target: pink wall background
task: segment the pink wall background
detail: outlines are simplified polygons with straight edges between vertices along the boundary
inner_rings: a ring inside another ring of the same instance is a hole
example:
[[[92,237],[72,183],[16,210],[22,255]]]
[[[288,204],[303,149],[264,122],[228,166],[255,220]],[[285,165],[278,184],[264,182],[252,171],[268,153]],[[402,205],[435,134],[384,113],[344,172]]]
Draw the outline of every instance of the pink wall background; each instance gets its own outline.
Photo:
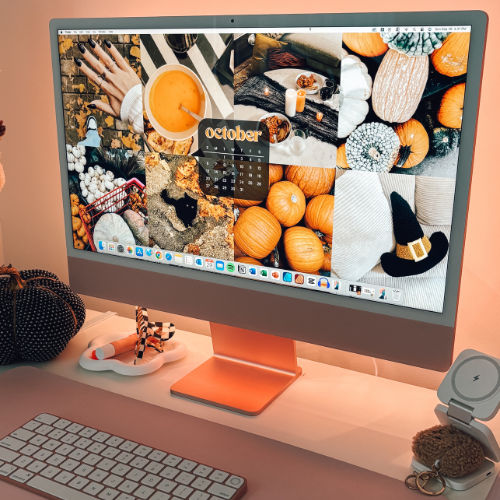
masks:
[[[58,159],[48,24],[50,19],[58,17],[103,17],[279,13],[286,8],[286,13],[359,12],[415,10],[458,10],[477,9],[486,11],[489,16],[489,25],[478,127],[474,171],[473,175],[456,339],[456,354],[466,348],[473,348],[500,357],[499,321],[500,317],[500,197],[498,193],[500,182],[498,125],[500,118],[499,94],[500,68],[500,2],[496,0],[442,0],[438,3],[428,0],[405,4],[398,0],[385,0],[375,5],[372,0],[359,0],[348,2],[317,1],[306,5],[302,0],[289,0],[285,3],[256,0],[252,2],[207,2],[200,0],[185,2],[150,0],[146,2],[116,1],[96,2],[68,0],[17,0],[12,2],[2,1],[0,8],[0,118],[7,124],[7,134],[0,143],[1,158],[6,171],[7,183],[0,196],[0,262],[12,263],[17,268],[42,268],[54,271],[63,281],[68,279],[64,237],[63,218]],[[374,365],[370,358],[304,344],[298,347],[299,355],[360,371],[374,373]],[[380,360],[376,362],[379,376],[428,387],[436,387],[444,375]],[[167,315],[178,327],[206,334],[210,331],[207,322]],[[132,315],[132,307],[86,297],[87,306],[99,310],[113,309],[124,315]],[[422,346],[422,350],[430,350],[433,346]]]

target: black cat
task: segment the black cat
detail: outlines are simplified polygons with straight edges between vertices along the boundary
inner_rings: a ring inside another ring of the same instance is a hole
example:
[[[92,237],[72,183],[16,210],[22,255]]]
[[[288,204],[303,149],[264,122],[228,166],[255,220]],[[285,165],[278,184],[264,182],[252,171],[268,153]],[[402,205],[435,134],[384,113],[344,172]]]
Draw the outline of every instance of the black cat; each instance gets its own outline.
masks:
[[[192,226],[192,221],[196,218],[197,212],[197,201],[193,199],[185,194],[180,199],[174,199],[169,197],[166,189],[164,189],[161,194],[162,197],[165,202],[166,203],[174,207],[178,218],[183,222],[186,228]]]

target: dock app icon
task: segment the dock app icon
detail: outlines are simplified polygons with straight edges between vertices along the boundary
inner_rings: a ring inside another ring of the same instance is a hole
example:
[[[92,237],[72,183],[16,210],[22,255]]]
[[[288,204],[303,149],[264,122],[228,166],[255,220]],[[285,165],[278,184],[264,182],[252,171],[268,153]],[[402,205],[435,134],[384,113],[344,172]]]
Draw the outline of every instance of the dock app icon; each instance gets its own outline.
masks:
[[[216,269],[220,271],[223,271],[224,269],[224,262],[222,261],[216,261]]]
[[[105,242],[101,241],[100,242],[99,240],[98,245],[99,250],[104,251],[105,249]]]
[[[214,267],[214,261],[211,259],[206,259],[205,262],[205,266],[210,269],[213,269]]]

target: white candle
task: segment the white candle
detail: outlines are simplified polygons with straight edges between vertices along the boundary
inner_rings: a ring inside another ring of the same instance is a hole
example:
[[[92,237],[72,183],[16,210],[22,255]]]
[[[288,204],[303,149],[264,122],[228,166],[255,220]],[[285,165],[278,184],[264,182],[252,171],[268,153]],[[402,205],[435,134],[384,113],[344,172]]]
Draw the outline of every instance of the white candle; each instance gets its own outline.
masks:
[[[264,91],[264,95],[266,96],[269,96],[270,92],[268,87],[265,87]]]
[[[295,116],[296,112],[297,95],[297,91],[294,89],[287,89],[285,95],[285,114],[291,117]]]

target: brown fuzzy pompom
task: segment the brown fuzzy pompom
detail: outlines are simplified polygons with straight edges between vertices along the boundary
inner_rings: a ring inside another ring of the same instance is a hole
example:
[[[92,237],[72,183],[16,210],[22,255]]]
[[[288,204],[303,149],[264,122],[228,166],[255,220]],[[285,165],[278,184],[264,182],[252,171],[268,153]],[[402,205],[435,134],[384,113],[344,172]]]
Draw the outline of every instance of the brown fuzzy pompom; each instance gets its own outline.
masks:
[[[443,476],[454,478],[459,478],[471,473],[480,467],[485,459],[483,450],[479,442],[465,433],[451,426],[444,426],[438,425],[429,429],[421,431],[413,438],[412,450],[417,460],[424,465],[431,468],[438,459],[441,459],[440,467],[440,471]]]

